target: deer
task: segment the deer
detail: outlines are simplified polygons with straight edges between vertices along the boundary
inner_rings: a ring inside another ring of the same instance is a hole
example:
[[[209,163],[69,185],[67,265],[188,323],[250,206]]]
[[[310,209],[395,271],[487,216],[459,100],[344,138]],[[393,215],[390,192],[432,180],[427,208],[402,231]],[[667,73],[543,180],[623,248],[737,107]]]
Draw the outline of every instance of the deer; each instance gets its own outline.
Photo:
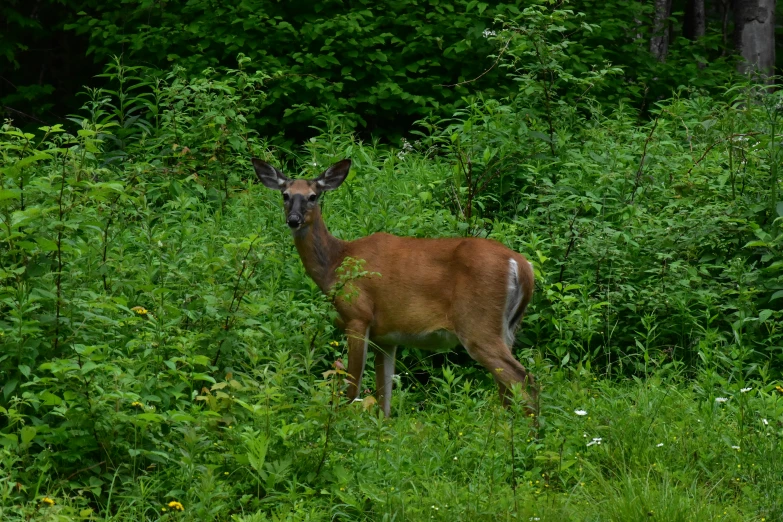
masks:
[[[351,241],[341,240],[331,235],[322,217],[319,200],[324,193],[339,188],[349,174],[351,159],[345,159],[330,166],[315,179],[290,179],[268,162],[251,158],[255,173],[261,184],[282,194],[285,217],[306,273],[326,295],[338,284],[338,269],[347,259],[360,260],[364,276],[351,280],[352,296],[333,296],[332,302],[338,313],[337,326],[345,331],[348,343],[347,399],[358,400],[369,347],[375,352],[376,400],[386,417],[390,417],[392,389],[397,345],[430,350],[452,349],[461,344],[472,358],[490,372],[497,384],[502,405],[508,406],[513,386],[519,385],[527,414],[535,415],[537,394],[534,378],[512,354],[515,333],[533,295],[534,277],[532,266],[525,257],[494,240],[475,237],[429,238],[402,237],[380,232]]]

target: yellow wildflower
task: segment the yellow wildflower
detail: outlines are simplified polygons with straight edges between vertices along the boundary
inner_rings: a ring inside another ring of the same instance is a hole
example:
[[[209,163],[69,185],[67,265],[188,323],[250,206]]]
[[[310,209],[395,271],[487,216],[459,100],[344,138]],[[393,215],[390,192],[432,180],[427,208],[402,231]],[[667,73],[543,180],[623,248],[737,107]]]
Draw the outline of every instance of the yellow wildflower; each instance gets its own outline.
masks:
[[[145,406],[142,403],[138,401],[135,401],[131,403],[132,408],[133,407],[137,407],[142,408]]]
[[[180,502],[176,501],[172,501],[168,503],[169,507],[180,511],[184,511],[184,507],[183,506]]]
[[[44,497],[41,501],[49,506],[53,506],[55,503],[56,502],[52,499],[48,497]]]
[[[333,340],[329,342],[329,345],[333,347],[337,347],[339,346],[339,342],[335,340]]]
[[[147,309],[141,306],[135,306],[130,309],[140,315],[146,315],[149,313]]]

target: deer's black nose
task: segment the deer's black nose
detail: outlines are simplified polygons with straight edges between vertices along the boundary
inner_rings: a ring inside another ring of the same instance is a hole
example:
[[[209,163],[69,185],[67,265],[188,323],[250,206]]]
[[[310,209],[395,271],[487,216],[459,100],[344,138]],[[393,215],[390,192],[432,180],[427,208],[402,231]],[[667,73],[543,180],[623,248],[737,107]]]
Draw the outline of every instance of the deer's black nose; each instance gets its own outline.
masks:
[[[301,216],[297,214],[292,214],[287,217],[287,223],[290,228],[298,228],[302,223],[302,216]]]

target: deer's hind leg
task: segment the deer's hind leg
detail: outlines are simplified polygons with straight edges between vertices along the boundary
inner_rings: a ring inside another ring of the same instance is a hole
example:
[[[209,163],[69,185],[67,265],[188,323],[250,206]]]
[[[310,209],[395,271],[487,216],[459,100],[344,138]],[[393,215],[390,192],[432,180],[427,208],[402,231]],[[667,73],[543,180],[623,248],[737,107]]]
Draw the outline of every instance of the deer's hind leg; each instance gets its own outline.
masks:
[[[535,382],[532,375],[513,355],[501,336],[497,336],[478,340],[464,339],[463,343],[470,356],[488,370],[497,383],[501,401],[506,407],[512,395],[511,388],[515,385],[520,385],[522,394],[526,404],[526,412],[535,414],[536,398]]]
[[[507,261],[497,262],[491,260],[480,266],[471,266],[462,276],[464,280],[455,282],[456,291],[454,298],[453,316],[457,335],[471,357],[487,369],[497,382],[503,404],[507,406],[511,393],[511,387],[517,384],[521,385],[528,412],[533,414],[537,398],[533,377],[513,355],[511,349],[515,336],[515,332],[529,303],[532,291],[525,283],[524,273],[520,271],[520,262],[512,256]],[[475,285],[474,280],[480,276],[488,282],[502,282],[503,284]]]

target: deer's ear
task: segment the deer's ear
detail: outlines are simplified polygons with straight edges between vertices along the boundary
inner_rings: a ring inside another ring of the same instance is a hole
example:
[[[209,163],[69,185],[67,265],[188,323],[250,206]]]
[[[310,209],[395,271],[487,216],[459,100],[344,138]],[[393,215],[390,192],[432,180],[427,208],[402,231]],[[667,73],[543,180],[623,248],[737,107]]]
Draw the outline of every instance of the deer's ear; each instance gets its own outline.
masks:
[[[345,159],[334,164],[324,171],[315,181],[318,188],[322,191],[335,190],[345,181],[349,172],[351,165],[351,159]]]
[[[271,165],[257,158],[253,158],[251,159],[256,175],[261,183],[268,188],[276,190],[283,190],[288,182],[288,179],[284,176],[282,172]]]

